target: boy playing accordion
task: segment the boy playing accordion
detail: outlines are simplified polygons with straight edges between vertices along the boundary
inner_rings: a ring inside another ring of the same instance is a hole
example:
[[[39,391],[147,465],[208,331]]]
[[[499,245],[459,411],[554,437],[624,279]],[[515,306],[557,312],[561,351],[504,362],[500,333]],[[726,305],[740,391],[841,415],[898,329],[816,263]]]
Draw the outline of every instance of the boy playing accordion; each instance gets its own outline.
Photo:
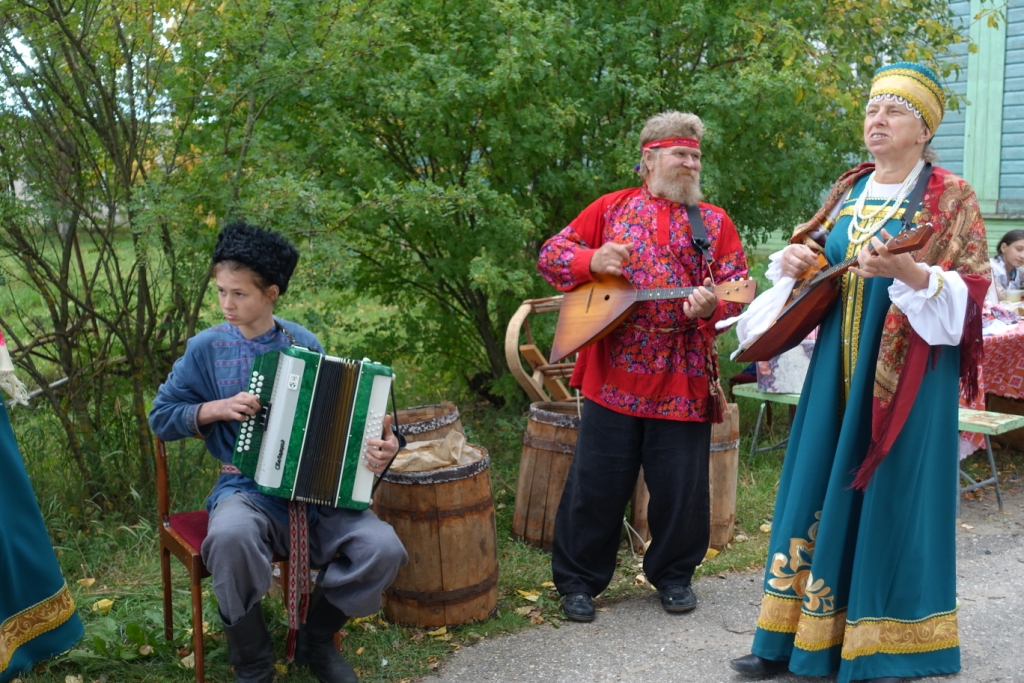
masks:
[[[234,223],[222,229],[212,258],[220,305],[227,321],[205,330],[189,340],[185,352],[158,391],[149,419],[154,434],[167,441],[201,435],[210,453],[222,462],[221,474],[206,504],[210,515],[208,535],[200,552],[211,574],[228,643],[228,656],[239,683],[272,683],[275,652],[262,614],[260,600],[271,587],[271,559],[274,554],[288,555],[297,530],[294,509],[287,500],[258,493],[256,483],[231,464],[239,422],[261,410],[258,397],[246,391],[254,357],[296,344],[324,353],[316,337],[298,324],[274,317],[274,302],[285,292],[299,255],[295,247],[280,235],[241,223]],[[358,680],[352,668],[334,647],[333,636],[351,616],[372,615],[381,607],[381,594],[409,558],[393,529],[368,510],[358,511],[309,504],[305,512],[309,525],[297,531],[308,536],[308,559],[319,571],[305,621],[298,629],[295,661],[310,667],[322,683],[349,683]],[[367,466],[379,474],[402,446],[387,417],[384,424],[385,439],[371,440]],[[297,604],[289,600],[289,618],[292,623],[299,621]],[[303,569],[294,565],[290,570],[298,575]]]

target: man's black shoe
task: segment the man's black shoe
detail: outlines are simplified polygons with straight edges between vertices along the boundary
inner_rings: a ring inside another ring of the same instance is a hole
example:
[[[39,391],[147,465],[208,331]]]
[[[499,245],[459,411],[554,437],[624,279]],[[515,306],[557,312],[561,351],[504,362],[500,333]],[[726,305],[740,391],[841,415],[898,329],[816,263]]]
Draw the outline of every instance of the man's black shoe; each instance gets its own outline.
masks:
[[[743,657],[731,660],[728,665],[735,671],[746,676],[753,678],[761,678],[771,676],[788,670],[789,661],[768,660],[754,654],[749,654]]]
[[[697,600],[691,586],[689,585],[669,585],[659,590],[662,607],[668,612],[675,613],[687,612],[694,609],[697,605]]]
[[[567,594],[563,600],[561,608],[566,617],[573,621],[582,622],[592,622],[595,618],[595,609],[591,597],[585,593],[579,592]]]

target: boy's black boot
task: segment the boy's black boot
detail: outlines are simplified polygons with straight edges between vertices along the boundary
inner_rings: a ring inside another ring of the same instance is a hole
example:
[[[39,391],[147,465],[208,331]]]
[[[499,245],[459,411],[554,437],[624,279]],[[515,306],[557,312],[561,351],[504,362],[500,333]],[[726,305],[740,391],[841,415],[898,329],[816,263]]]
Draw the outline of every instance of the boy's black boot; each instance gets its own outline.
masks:
[[[225,625],[229,662],[233,665],[237,683],[273,683],[274,648],[264,620],[261,604],[257,603],[239,622],[231,626]]]
[[[317,677],[319,683],[358,683],[358,678],[352,667],[339,652],[334,641],[334,635],[348,621],[348,617],[339,609],[330,603],[319,590],[315,590],[312,597],[312,604],[307,615],[306,622],[300,626],[296,644],[295,662],[300,665],[308,666]]]

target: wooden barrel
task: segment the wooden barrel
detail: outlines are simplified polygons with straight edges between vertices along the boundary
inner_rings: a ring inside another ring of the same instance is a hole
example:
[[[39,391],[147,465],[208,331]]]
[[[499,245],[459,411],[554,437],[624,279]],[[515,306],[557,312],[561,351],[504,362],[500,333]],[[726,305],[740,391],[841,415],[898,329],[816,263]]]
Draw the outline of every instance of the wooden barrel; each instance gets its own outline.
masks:
[[[452,430],[464,433],[458,409],[453,402],[443,402],[439,404],[415,406],[398,411],[398,430],[409,442],[442,439]]]
[[[551,550],[554,533],[555,516],[573,456],[580,423],[577,402],[537,402],[532,404],[523,442],[512,525],[513,538],[547,551]]]
[[[712,426],[709,468],[710,492],[710,547],[720,551],[732,540],[735,522],[736,493],[738,472],[739,422],[738,404],[729,403],[726,409],[723,422]],[[631,526],[639,533],[639,539],[630,532],[630,538],[636,552],[642,552],[645,543],[651,539],[647,515],[649,497],[642,469],[632,498]]]
[[[469,464],[428,472],[388,473],[375,494],[373,508],[378,517],[392,525],[409,554],[409,563],[400,570],[393,584],[386,590],[385,616],[391,622],[422,627],[434,627],[461,624],[486,619],[496,610],[498,573],[495,517],[487,452],[478,446],[468,446],[483,452],[482,459]]]

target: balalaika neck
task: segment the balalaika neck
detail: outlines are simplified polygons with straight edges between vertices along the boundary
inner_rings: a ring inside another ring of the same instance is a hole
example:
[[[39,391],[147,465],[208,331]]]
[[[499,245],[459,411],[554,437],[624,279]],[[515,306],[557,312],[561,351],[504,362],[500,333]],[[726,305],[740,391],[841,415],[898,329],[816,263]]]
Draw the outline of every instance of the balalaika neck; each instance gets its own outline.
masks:
[[[855,256],[823,270],[822,270],[815,275],[808,284],[815,284],[820,281],[824,280],[834,275],[845,273],[851,266],[856,265],[859,257]]]
[[[635,301],[647,301],[662,300],[684,298],[690,296],[698,287],[679,287],[677,288],[666,288],[643,290],[638,291]],[[713,291],[710,287],[708,291]]]

